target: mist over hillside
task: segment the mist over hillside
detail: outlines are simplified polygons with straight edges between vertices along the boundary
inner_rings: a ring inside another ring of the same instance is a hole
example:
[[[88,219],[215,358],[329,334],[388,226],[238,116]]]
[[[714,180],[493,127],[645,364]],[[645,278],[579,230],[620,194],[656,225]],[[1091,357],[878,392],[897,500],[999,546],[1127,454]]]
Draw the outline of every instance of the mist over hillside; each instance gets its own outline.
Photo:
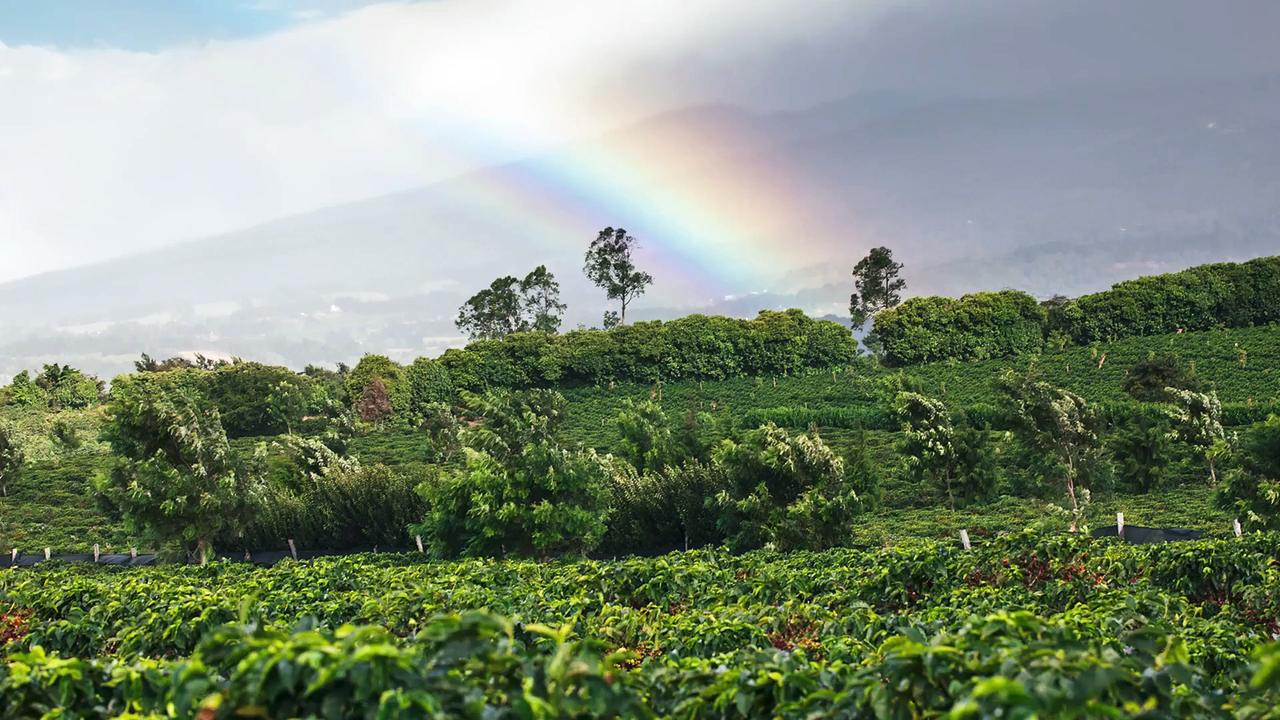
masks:
[[[0,377],[54,359],[108,375],[127,368],[139,352],[236,355],[289,364],[349,362],[365,352],[386,352],[403,360],[462,343],[452,323],[459,303],[494,278],[545,264],[560,278],[569,308],[564,329],[598,323],[607,304],[581,274],[582,253],[600,227],[623,225],[643,243],[639,264],[652,266],[657,282],[635,306],[635,319],[669,317],[695,311],[750,315],[761,309],[797,306],[820,315],[845,312],[851,266],[872,246],[889,245],[905,264],[910,294],[947,293],[1016,286],[1041,296],[1085,293],[1128,277],[1277,252],[1280,240],[1280,80],[1258,78],[987,96],[865,94],[795,112],[753,113],[723,105],[694,107],[652,119],[598,141],[609,146],[661,148],[677,133],[715,142],[683,143],[637,168],[637,187],[695,188],[735,178],[751,184],[714,209],[728,217],[755,201],[779,201],[767,221],[719,239],[728,248],[779,247],[771,272],[725,287],[706,283],[700,274],[666,272],[659,207],[632,219],[582,186],[542,182],[547,167],[571,167],[595,151],[590,143],[421,188],[325,209],[198,241],[0,285]],[[556,208],[555,232],[529,232],[527,206]],[[478,196],[476,190],[500,184],[505,194]]]

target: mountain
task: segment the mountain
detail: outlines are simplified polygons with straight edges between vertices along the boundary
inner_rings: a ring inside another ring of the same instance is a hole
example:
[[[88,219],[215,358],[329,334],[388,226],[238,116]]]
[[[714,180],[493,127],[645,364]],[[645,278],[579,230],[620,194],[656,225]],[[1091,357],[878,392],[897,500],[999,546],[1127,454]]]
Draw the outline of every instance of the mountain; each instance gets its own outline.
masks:
[[[599,227],[621,224],[644,242],[641,260],[659,280],[635,308],[634,318],[661,317],[695,311],[753,314],[758,308],[797,305],[818,313],[842,313],[849,293],[848,270],[871,245],[889,245],[904,263],[911,293],[953,293],[1013,286],[1041,295],[1091,292],[1128,277],[1277,252],[1280,239],[1280,78],[1256,79],[990,97],[861,95],[800,111],[758,114],[727,106],[695,107],[664,115],[589,143],[410,191],[332,207],[216,237],[0,285],[0,377],[54,359],[106,374],[126,369],[141,350],[156,355],[198,351],[288,363],[350,361],[369,350],[410,358],[460,342],[451,320],[462,300],[500,274],[520,274],[544,262],[560,277],[570,309],[566,327],[597,322],[607,304],[580,275],[582,252]]]

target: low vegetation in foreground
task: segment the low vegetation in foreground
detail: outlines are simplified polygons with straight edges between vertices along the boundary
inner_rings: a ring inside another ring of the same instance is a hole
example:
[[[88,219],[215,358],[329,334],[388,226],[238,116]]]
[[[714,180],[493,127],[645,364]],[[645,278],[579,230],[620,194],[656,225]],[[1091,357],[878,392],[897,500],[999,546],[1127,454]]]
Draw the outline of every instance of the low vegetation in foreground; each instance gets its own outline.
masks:
[[[976,540],[970,552],[953,543],[914,541],[887,549],[787,553],[700,551],[617,561],[422,561],[418,555],[381,554],[285,563],[269,569],[226,563],[128,569],[56,564],[0,575],[6,606],[0,625],[0,692],[19,717],[52,712],[91,717],[149,714],[212,717],[893,717],[1277,717],[1280,688],[1280,536],[1273,534],[1137,547],[1106,538],[1019,533]]]

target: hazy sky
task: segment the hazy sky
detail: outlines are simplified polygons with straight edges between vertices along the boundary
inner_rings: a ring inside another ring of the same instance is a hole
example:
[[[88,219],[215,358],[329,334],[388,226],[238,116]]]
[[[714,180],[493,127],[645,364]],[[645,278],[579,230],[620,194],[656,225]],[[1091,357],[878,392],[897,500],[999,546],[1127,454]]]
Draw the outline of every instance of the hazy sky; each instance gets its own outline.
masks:
[[[1247,0],[1213,3],[1184,0],[949,0],[757,2],[734,0],[445,0],[415,3],[374,3],[345,0],[211,2],[207,0],[0,0],[0,281],[250,225],[270,218],[402,189],[595,135],[662,111],[700,103],[728,102],[763,111],[800,107],[866,90],[972,95],[1051,91],[1067,85],[1101,85],[1276,73],[1280,63],[1273,36],[1280,27],[1280,1]]]

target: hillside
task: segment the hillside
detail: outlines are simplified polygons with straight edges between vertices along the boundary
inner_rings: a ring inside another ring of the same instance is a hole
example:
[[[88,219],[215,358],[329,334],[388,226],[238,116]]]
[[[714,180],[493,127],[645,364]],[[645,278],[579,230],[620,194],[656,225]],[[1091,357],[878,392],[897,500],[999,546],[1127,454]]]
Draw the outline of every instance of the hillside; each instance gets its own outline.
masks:
[[[459,302],[500,273],[522,273],[544,262],[560,277],[570,309],[566,327],[600,322],[600,295],[580,277],[581,251],[600,226],[622,224],[642,240],[642,263],[654,270],[658,282],[636,307],[636,318],[678,316],[695,309],[736,314],[772,307],[843,313],[849,292],[848,268],[872,245],[889,244],[906,263],[911,294],[950,293],[1018,286],[1040,296],[1093,291],[1132,275],[1275,252],[1280,234],[1271,202],[1278,192],[1280,105],[1273,80],[1243,81],[1071,92],[1053,96],[947,97],[866,94],[796,112],[757,115],[726,106],[697,107],[660,117],[592,143],[395,195],[364,200],[142,255],[0,284],[0,377],[54,358],[107,376],[125,369],[140,348],[156,356],[195,351],[289,364],[351,362],[366,351],[386,352],[403,360],[460,342],[452,321]],[[626,187],[598,187],[583,171],[603,159],[632,169]],[[678,193],[684,208],[634,207],[629,199],[667,188]],[[784,253],[767,251],[783,238],[795,239]]]
[[[886,468],[898,462],[893,446],[900,438],[888,413],[885,380],[909,377],[956,409],[995,404],[992,382],[1004,369],[1037,367],[1042,377],[1102,405],[1132,403],[1121,387],[1128,368],[1151,355],[1171,354],[1193,368],[1198,379],[1216,390],[1227,408],[1226,419],[1241,424],[1255,422],[1280,405],[1280,334],[1273,326],[1131,339],[1086,348],[1072,347],[1027,359],[928,364],[893,371],[864,363],[836,372],[712,381],[561,388],[568,402],[564,439],[607,451],[617,451],[618,435],[613,421],[628,400],[658,399],[673,422],[680,423],[691,410],[712,416],[714,435],[770,420],[799,431],[814,425],[839,454],[850,456],[863,446]],[[111,465],[104,446],[94,441],[101,416],[100,409],[58,413],[62,419],[72,418],[86,444],[74,451],[59,450],[47,437],[53,416],[0,407],[5,419],[16,420],[37,443],[29,465],[0,506],[0,551],[11,547],[80,550],[95,542],[117,549],[132,542],[117,522],[105,516],[90,492],[92,479]],[[994,506],[954,512],[938,506],[938,497],[916,485],[890,479],[884,490],[887,507],[860,521],[854,537],[870,540],[918,535],[943,538],[959,527],[1019,526],[1043,514],[1039,501],[1011,497]],[[1188,486],[1146,496],[1122,495],[1101,497],[1093,516],[1103,520],[1118,507],[1145,521],[1222,530],[1229,518],[1211,507],[1212,489],[1195,480]],[[386,428],[353,439],[351,453],[364,462],[423,467],[427,461],[424,438],[419,431]],[[261,438],[241,438],[235,446],[248,453]],[[1194,467],[1178,470],[1184,481],[1198,476]],[[1012,456],[1001,460],[1016,477]]]

